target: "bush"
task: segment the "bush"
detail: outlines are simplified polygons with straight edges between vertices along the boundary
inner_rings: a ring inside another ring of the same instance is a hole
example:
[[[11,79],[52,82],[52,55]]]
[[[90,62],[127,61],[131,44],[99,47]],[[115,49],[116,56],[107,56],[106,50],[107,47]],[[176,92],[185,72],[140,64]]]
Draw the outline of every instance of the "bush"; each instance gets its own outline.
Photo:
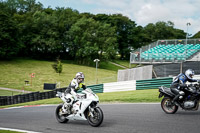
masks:
[[[62,64],[60,59],[58,58],[56,63],[52,65],[52,68],[57,72],[55,73],[59,73],[59,76],[61,72],[62,74]]]

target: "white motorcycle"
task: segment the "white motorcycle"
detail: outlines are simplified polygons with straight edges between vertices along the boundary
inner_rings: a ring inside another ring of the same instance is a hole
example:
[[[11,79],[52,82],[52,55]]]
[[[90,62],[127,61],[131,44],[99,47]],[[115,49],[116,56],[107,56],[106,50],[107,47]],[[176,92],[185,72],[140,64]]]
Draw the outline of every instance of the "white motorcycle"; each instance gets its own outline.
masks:
[[[103,117],[103,113],[100,107],[97,106],[99,99],[97,95],[89,88],[86,89],[81,92],[83,93],[78,93],[78,97],[77,98],[78,100],[73,103],[71,108],[70,109],[70,113],[64,114],[63,115],[62,107],[63,109],[64,104],[61,104],[57,106],[55,114],[58,121],[58,122],[63,123],[69,122],[67,121],[70,120],[87,120],[90,125],[96,127],[100,126],[102,124],[104,116]],[[61,92],[57,92],[57,96],[62,99],[63,102],[66,103],[67,99],[67,95],[65,95]]]

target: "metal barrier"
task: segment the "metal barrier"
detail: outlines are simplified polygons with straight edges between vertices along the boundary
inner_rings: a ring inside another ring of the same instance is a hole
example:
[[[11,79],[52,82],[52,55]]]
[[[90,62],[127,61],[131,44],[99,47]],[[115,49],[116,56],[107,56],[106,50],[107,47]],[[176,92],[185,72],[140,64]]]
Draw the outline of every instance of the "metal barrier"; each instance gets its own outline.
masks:
[[[94,93],[103,93],[104,87],[104,85],[102,84],[96,84],[98,85],[93,85],[87,86],[87,88],[91,88],[92,89]],[[82,91],[82,90],[81,88],[78,92],[78,93]]]
[[[164,64],[173,63],[178,63],[191,60],[191,59],[194,60],[193,57],[198,54],[199,54],[200,49],[199,46],[197,47],[188,47],[185,45],[192,45],[194,46],[200,45],[200,38],[196,38],[198,39],[182,39],[164,40],[159,40],[150,44],[146,46],[144,46],[138,49],[136,49],[130,53],[130,63],[133,64],[156,64],[160,63]],[[180,46],[180,48],[176,47],[177,50],[169,50],[173,47],[170,46]],[[169,47],[162,48],[163,50],[158,46],[162,46],[160,45],[165,46],[169,45]],[[185,49],[181,49],[184,47],[185,47]],[[197,59],[194,61],[198,61]],[[168,51],[167,53],[165,52]]]
[[[172,82],[173,78],[171,77],[167,78],[162,78],[146,80],[126,81],[113,83],[109,83],[105,84],[105,88],[104,89],[104,84],[100,84],[87,86],[87,88],[91,88],[95,93],[103,93],[104,91],[108,92],[133,90],[137,89],[136,90],[152,89],[156,89],[159,87],[163,85],[167,87],[169,87]],[[9,96],[0,96],[0,106],[15,104],[28,102],[40,100],[45,99],[55,98],[58,91],[63,92],[68,88],[66,87],[64,88],[60,88],[49,91],[43,92],[34,92],[21,95]],[[127,86],[130,84],[131,85],[131,89]],[[83,90],[81,89],[77,92],[81,92]],[[123,86],[119,87],[121,86],[118,84],[123,84]],[[116,86],[117,84],[117,88]]]
[[[63,92],[68,88],[66,86],[65,88],[61,88],[55,89],[51,91],[41,92],[34,92],[21,95],[7,96],[0,96],[0,106],[9,105],[15,104],[28,102],[40,100],[46,99],[55,98],[58,91]],[[95,85],[87,86],[87,88],[91,88],[95,93],[103,93],[103,84],[99,84]],[[81,90],[77,91],[79,92],[83,91]]]
[[[105,83],[104,86],[104,90],[102,91],[107,92],[114,92],[123,91],[127,91],[136,90],[136,80],[131,80],[129,81],[123,81],[119,82]]]
[[[66,90],[66,86],[65,88],[61,88],[50,91],[44,92],[34,92],[21,95],[7,96],[1,96],[0,99],[0,106],[9,105],[15,104],[28,102],[40,100],[53,98],[57,96],[56,95],[57,91],[61,91],[62,92]]]
[[[136,90],[151,89],[156,89],[161,86],[169,87],[173,80],[173,79],[172,77],[168,77],[166,78],[160,78],[148,80],[137,80],[136,83]]]

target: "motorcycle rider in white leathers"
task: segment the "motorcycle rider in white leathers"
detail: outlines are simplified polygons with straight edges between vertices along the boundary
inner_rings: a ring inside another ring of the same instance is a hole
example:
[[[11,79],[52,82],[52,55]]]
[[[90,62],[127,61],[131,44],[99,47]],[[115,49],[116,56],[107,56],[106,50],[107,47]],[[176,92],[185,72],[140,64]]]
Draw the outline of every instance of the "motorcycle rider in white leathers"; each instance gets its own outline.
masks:
[[[69,86],[65,91],[63,98],[66,98],[65,96],[67,96],[67,101],[62,108],[64,114],[70,114],[70,109],[72,106],[73,102],[77,100],[77,91],[81,88],[85,89],[84,90],[86,89],[86,85],[84,83],[84,74],[82,72],[78,72],[76,75],[76,76],[71,82]]]

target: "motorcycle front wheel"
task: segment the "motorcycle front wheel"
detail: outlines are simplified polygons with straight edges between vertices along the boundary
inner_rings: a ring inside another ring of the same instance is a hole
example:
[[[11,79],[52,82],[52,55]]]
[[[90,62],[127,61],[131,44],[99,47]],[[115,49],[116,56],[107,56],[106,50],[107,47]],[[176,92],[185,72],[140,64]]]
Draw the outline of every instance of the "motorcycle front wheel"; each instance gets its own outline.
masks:
[[[55,112],[56,118],[59,123],[64,123],[68,122],[68,120],[62,113],[62,106],[64,105],[61,104],[59,105],[58,105]]]
[[[97,127],[101,125],[103,121],[104,116],[103,115],[103,110],[102,112],[101,108],[97,107],[98,108],[94,108],[93,116],[94,114],[93,118],[91,114],[90,116],[90,112],[88,110],[88,115],[87,119],[89,124],[94,127]]]
[[[161,106],[164,112],[168,114],[173,114],[177,112],[178,108],[179,107],[173,104],[172,103],[172,99],[168,97],[164,97],[161,102]]]

